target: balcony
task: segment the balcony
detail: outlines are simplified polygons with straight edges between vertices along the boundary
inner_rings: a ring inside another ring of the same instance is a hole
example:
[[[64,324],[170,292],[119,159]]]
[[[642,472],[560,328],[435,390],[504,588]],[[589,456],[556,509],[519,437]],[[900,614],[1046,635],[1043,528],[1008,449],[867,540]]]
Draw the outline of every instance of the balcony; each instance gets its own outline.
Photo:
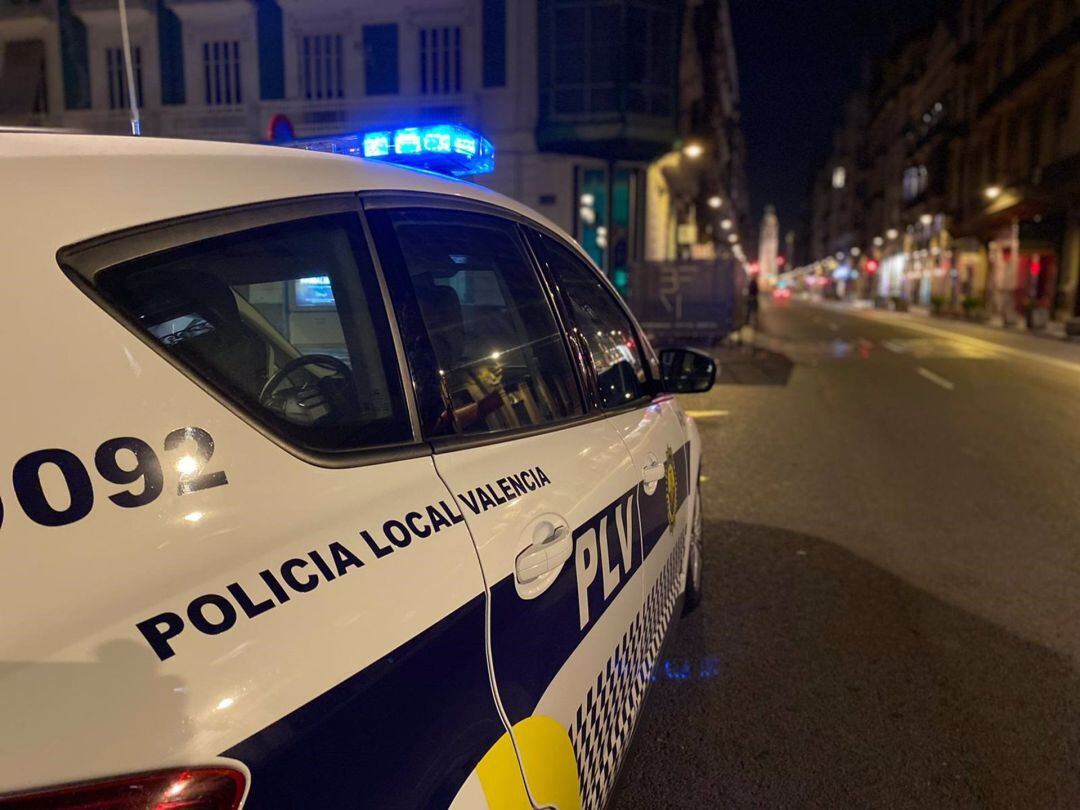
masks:
[[[114,0],[70,0],[70,11],[87,25],[106,26],[118,26],[119,14],[118,3]],[[131,25],[141,25],[155,18],[156,14],[156,0],[127,0],[127,14]]]
[[[453,121],[476,126],[482,125],[479,103],[474,95],[392,95],[320,100],[292,99],[265,101],[260,104],[260,137],[264,137],[272,118],[280,113],[288,117],[298,138],[334,135],[348,132],[417,123]]]
[[[1020,87],[1053,61],[1059,59],[1064,60],[1072,47],[1080,38],[1080,18],[1075,18],[1060,31],[1042,44],[1029,58],[1022,63],[1008,76],[998,83],[994,90],[981,100],[978,106],[978,116],[985,116],[999,104],[1017,91]]]
[[[64,123],[66,127],[81,131],[99,134],[122,135],[131,134],[130,110],[126,108],[113,110],[88,109],[84,110],[67,110],[64,115]],[[140,110],[142,133],[149,136],[159,136],[159,116],[155,110]]]
[[[539,0],[539,120],[536,140],[542,150],[622,160],[647,161],[669,151],[678,137],[677,118],[679,39],[679,4],[657,0],[574,2]]]
[[[186,22],[192,22],[197,20],[209,23],[219,22],[224,20],[242,18],[247,15],[255,13],[254,0],[165,0],[165,5]]]
[[[54,22],[57,18],[57,7],[56,0],[0,0],[0,21],[5,23],[18,20],[38,20],[46,22]]]
[[[73,13],[80,16],[85,13],[99,13],[104,12],[118,16],[119,8],[116,0],[70,0],[70,7]],[[156,9],[156,0],[127,0],[126,6],[129,15],[140,11],[153,13]]]
[[[187,105],[175,107],[163,107],[160,112],[159,134],[163,137],[242,142],[254,141],[260,139],[257,127],[257,107],[245,105],[229,105],[213,106]]]

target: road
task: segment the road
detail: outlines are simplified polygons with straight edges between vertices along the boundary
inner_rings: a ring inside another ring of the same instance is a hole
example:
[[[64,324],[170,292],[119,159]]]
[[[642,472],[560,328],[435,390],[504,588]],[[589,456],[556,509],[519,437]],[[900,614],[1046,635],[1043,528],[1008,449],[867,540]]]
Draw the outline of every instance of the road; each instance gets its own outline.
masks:
[[[757,384],[724,384],[685,402],[698,413],[705,445],[707,560],[704,605],[677,625],[640,721],[613,807],[1080,808],[1080,348],[929,319],[790,302],[765,308],[757,343],[792,359],[791,376],[732,363],[726,376]]]

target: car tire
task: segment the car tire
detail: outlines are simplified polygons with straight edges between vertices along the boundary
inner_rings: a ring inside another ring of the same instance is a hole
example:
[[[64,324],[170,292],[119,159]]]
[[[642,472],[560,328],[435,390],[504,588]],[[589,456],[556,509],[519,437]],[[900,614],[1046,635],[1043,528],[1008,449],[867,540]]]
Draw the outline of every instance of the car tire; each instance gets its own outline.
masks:
[[[683,607],[683,615],[689,614],[699,606],[702,600],[704,559],[702,501],[700,489],[698,484],[694,504],[694,511],[689,532],[689,541],[690,545],[688,554],[687,577]]]

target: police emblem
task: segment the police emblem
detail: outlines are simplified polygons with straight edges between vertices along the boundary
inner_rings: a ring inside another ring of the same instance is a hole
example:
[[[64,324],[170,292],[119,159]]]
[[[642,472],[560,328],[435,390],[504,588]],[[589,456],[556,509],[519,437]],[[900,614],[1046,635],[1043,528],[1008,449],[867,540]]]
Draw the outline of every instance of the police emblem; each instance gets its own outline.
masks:
[[[667,515],[669,529],[673,530],[676,522],[677,504],[677,475],[673,452],[670,446],[668,445],[665,462],[666,495]]]

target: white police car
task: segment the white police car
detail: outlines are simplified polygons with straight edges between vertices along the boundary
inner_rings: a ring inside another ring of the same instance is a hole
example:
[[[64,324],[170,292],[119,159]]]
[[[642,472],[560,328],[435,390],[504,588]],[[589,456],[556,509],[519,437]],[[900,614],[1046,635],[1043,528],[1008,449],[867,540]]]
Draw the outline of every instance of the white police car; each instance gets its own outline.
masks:
[[[700,595],[700,440],[671,392],[708,389],[716,371],[706,356],[676,349],[658,360],[618,297],[566,235],[525,207],[485,189],[436,175],[308,150],[95,136],[0,134],[0,241],[3,245],[3,430],[0,441],[0,808],[599,807],[610,794],[666,631],[681,601]],[[493,160],[490,143],[462,129],[434,126],[306,146],[468,172]]]

